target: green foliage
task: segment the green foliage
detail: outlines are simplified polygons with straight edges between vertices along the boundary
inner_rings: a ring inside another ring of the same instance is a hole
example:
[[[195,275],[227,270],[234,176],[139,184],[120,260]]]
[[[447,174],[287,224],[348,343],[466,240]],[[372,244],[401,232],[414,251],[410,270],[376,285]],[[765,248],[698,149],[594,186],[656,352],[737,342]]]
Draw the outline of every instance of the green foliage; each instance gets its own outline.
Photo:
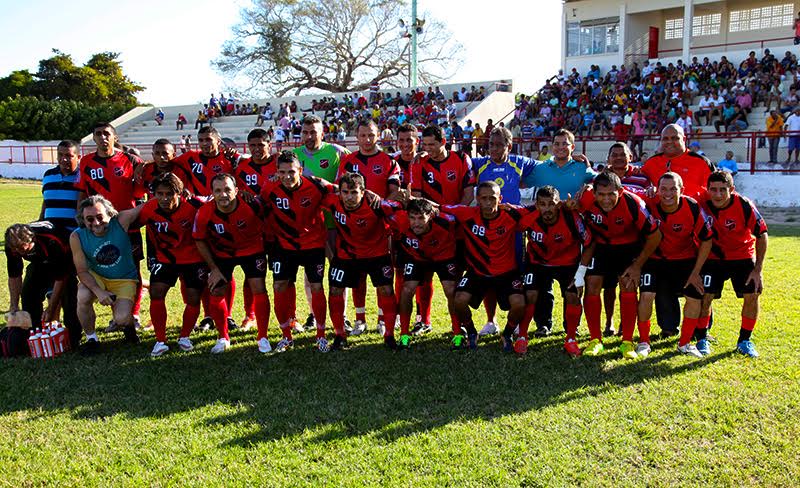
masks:
[[[0,139],[33,140],[53,140],[69,138],[78,140],[90,132],[93,125],[100,121],[110,121],[131,109],[133,105],[122,103],[111,103],[107,102],[92,104],[83,101],[65,100],[48,101],[32,96],[19,96],[0,102]]]

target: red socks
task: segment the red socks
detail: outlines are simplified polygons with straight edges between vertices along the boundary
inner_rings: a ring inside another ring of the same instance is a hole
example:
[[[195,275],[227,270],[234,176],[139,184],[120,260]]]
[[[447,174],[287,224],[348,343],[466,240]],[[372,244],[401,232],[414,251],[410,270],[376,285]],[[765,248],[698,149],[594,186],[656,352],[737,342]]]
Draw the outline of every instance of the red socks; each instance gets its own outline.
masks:
[[[571,305],[567,304],[566,307],[565,317],[567,326],[567,339],[576,339],[578,326],[579,326],[580,318],[582,313],[582,309],[581,305]]]
[[[584,310],[588,328],[590,333],[590,337],[592,340],[596,339],[601,340],[602,336],[600,323],[601,305],[601,300],[600,295],[586,295],[584,298]]]
[[[622,341],[632,341],[636,322],[638,300],[635,292],[620,292],[620,310],[622,334]]]
[[[236,287],[236,282],[233,277],[230,281],[229,291],[226,296],[227,312],[226,317],[230,317],[231,311],[233,304],[235,295]],[[246,283],[244,287],[247,287]]]
[[[393,294],[386,296],[378,294],[378,303],[383,312],[385,326],[384,331],[384,337],[394,336],[394,326],[397,314],[395,298]],[[407,327],[405,331],[401,333],[408,334],[408,328]]]
[[[325,336],[325,332],[327,309],[327,302],[324,291],[323,289],[318,291],[312,291],[312,310],[317,324],[316,337],[320,338]]]
[[[219,338],[229,339],[227,320],[228,312],[227,304],[225,296],[218,296],[211,294],[209,298],[210,302],[210,314],[214,321],[217,329]]]
[[[535,312],[535,304],[526,304],[523,318],[519,325],[519,329],[518,333],[519,337],[523,337],[527,338],[528,333],[530,324],[534,316]]]
[[[356,310],[356,319],[366,323],[365,311],[366,301],[366,276],[364,279],[360,280],[358,287],[352,289],[353,304]]]
[[[292,341],[292,338],[289,311],[292,307],[292,304],[288,300],[295,294],[291,291],[295,289],[291,287],[283,291],[274,290],[274,305],[275,315],[284,337]]]
[[[246,318],[251,319],[256,316],[255,311],[254,295],[252,291],[249,286],[245,283],[243,290],[244,311],[245,311]]]
[[[416,290],[416,297],[418,309],[418,313],[421,315],[423,323],[427,324],[431,324],[432,300],[434,291],[432,279],[421,283]]]
[[[691,340],[693,336],[698,322],[698,318],[692,318],[684,317],[683,322],[681,328],[680,336],[678,344],[679,347],[688,344]]]
[[[751,331],[753,330],[757,320],[756,318],[751,318],[743,316],[741,318],[741,328],[745,330]]]
[[[452,331],[454,335],[460,335],[461,333],[461,328],[460,321],[456,314],[452,313],[451,315],[450,313],[451,319],[451,323]]]
[[[154,330],[157,342],[166,342],[166,333],[167,311],[164,299],[155,299],[151,298],[150,312],[151,320]]]
[[[184,309],[182,326],[181,328],[180,337],[189,337],[196,323],[200,313],[200,308],[197,306],[186,305]]]
[[[345,337],[344,322],[344,311],[345,307],[344,298],[344,294],[340,295],[331,295],[329,298],[329,309],[330,317],[332,321],[335,333],[338,336]]]
[[[257,326],[258,330],[257,339],[265,338],[267,337],[270,311],[270,307],[269,298],[266,292],[262,292],[255,294],[251,294],[255,316],[256,316]],[[245,286],[245,290],[249,290],[249,286]],[[247,293],[245,293],[246,298]]]
[[[644,321],[638,321],[639,338],[639,342],[650,343],[651,320]]]

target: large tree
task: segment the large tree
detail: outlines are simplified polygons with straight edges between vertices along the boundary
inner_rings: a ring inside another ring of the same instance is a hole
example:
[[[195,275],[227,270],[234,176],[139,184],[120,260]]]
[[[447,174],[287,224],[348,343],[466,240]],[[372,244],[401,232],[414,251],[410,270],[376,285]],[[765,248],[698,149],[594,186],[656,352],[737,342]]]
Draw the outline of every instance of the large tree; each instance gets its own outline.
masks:
[[[282,96],[290,92],[297,94],[309,89],[337,92],[365,90],[374,78],[386,86],[398,87],[407,85],[410,57],[410,41],[402,36],[397,22],[401,19],[409,20],[407,3],[401,0],[254,0],[252,6],[242,9],[240,22],[233,29],[233,38],[224,44],[219,58],[213,62],[218,70],[239,85],[245,93]],[[460,60],[462,49],[441,22],[428,18],[422,33],[418,37],[418,77],[421,84],[435,84],[450,76]]]

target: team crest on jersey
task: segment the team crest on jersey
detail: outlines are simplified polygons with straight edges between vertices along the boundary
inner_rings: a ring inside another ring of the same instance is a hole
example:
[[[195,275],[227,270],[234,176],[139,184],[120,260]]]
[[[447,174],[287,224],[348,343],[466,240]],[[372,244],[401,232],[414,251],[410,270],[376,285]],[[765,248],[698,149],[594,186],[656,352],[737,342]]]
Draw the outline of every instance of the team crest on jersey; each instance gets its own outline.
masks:
[[[449,263],[447,266],[447,268],[448,272],[452,275],[455,275],[457,271],[456,265],[453,263]]]
[[[320,276],[324,275],[324,264],[320,265],[317,265],[317,266],[316,270],[318,275]]]
[[[558,233],[554,235],[554,241],[557,242],[562,242],[564,238],[562,234]]]
[[[319,161],[319,165],[321,169],[327,169],[329,166],[329,160],[327,159],[322,159]]]
[[[432,239],[429,243],[430,247],[437,248],[438,248],[440,243],[439,243],[438,239]]]
[[[358,227],[366,227],[367,225],[367,220],[362,218],[360,218],[355,220],[355,222]]]
[[[124,175],[124,171],[122,167],[116,166],[113,171],[116,177],[121,177]]]
[[[246,223],[247,222],[243,219],[241,219],[236,222],[237,227],[241,229],[245,227]]]
[[[451,181],[455,181],[456,179],[456,172],[453,170],[449,170],[446,172],[446,176],[447,180]]]
[[[221,165],[217,164],[215,164],[212,168],[212,169],[214,173],[218,173],[222,172],[222,168]]]
[[[306,208],[310,206],[311,205],[311,201],[309,197],[302,197],[300,201],[300,205],[301,207]]]
[[[382,268],[382,272],[383,276],[388,278],[391,277],[392,273],[392,267],[390,266],[385,266]]]
[[[674,223],[672,226],[672,230],[677,233],[682,231],[683,229],[683,224],[679,223]]]
[[[501,226],[496,229],[496,234],[499,236],[504,235],[506,231],[505,227],[503,226]]]
[[[518,290],[522,289],[522,281],[520,280],[513,280],[511,285],[514,290]]]
[[[264,271],[266,268],[266,260],[262,258],[257,258],[255,264],[256,264],[256,268],[260,271]]]
[[[724,226],[730,231],[734,230],[736,228],[736,224],[735,220],[731,219],[726,219]]]
[[[373,165],[372,170],[375,175],[380,175],[383,173],[383,169],[381,165],[375,164],[377,165]]]
[[[624,223],[624,219],[621,217],[617,217],[615,220],[615,224],[618,225],[623,225]]]

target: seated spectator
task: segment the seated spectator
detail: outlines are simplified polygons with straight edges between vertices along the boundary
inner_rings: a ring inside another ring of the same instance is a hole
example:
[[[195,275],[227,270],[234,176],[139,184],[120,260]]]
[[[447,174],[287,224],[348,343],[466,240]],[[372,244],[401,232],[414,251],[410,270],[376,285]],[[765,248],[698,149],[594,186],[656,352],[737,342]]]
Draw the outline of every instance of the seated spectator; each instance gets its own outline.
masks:
[[[199,110],[198,113],[195,123],[195,129],[203,128],[208,121],[208,118],[206,114],[203,110]]]
[[[732,151],[726,151],[724,159],[720,160],[717,164],[718,169],[731,173],[735,176],[738,172],[738,165],[734,158],[734,155]]]
[[[161,126],[163,121],[165,118],[165,114],[161,108],[159,108],[156,113],[154,119],[157,123],[160,127]]]
[[[176,121],[176,130],[183,130],[184,126],[187,122],[187,120],[185,116],[181,113],[179,113],[177,118]]]
[[[691,142],[688,146],[690,151],[691,151],[699,155],[704,156],[705,154],[703,150],[701,148],[701,144],[696,140]]]

